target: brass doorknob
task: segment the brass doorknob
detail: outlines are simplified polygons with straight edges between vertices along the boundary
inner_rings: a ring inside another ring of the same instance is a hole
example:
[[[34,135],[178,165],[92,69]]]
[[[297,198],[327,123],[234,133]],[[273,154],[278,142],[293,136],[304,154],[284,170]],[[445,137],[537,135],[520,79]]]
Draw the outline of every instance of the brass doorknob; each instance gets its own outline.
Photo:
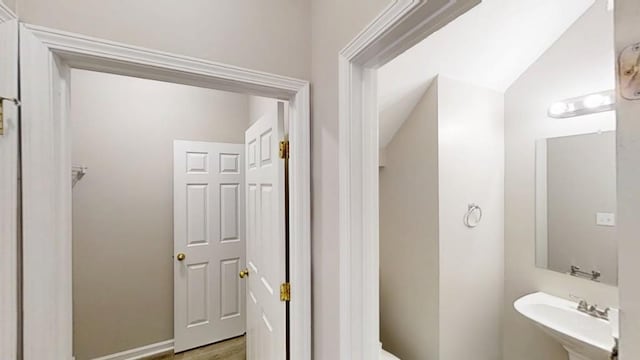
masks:
[[[245,270],[240,271],[239,276],[241,278],[245,278],[245,277],[249,276],[249,270],[247,269],[243,269]]]
[[[176,257],[178,261],[183,261],[186,257],[187,256],[183,253],[178,253]]]

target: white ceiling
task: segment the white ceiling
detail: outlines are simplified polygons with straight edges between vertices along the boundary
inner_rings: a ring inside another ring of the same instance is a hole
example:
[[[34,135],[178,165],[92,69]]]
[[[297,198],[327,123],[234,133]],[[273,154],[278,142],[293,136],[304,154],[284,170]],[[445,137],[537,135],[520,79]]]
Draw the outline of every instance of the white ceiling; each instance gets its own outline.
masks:
[[[385,147],[416,105],[436,75],[440,74],[476,85],[503,92],[563,34],[577,18],[593,4],[595,0],[484,0],[482,3],[379,69],[378,74],[378,91],[380,118],[380,148]],[[605,0],[597,0],[605,6]]]

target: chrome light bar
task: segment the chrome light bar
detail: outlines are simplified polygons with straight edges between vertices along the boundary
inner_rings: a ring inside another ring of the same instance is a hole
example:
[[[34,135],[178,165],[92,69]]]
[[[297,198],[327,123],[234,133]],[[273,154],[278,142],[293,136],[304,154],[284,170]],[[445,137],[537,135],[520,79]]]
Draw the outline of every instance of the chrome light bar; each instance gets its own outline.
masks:
[[[554,118],[567,118],[596,113],[615,110],[615,90],[609,90],[564,100],[553,103],[548,110],[548,116]]]

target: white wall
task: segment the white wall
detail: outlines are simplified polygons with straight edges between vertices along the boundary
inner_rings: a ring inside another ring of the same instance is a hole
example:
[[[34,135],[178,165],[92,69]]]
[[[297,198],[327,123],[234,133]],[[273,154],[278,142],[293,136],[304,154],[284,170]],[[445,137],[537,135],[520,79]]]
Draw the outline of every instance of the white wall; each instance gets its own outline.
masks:
[[[217,61],[238,66],[306,79],[310,78],[310,0],[272,0],[268,1],[204,0],[178,1],[142,0],[130,1],[117,0],[103,1],[67,0],[11,0],[17,2],[18,17],[24,22],[50,27],[145,47]]]
[[[408,118],[398,130],[386,148],[387,165],[380,169],[379,181],[380,193],[380,337],[384,349],[403,359],[437,359],[439,355],[439,292],[440,278],[439,273],[438,210],[438,86],[434,81]]]
[[[440,280],[440,360],[463,359],[492,360],[501,359],[501,321],[503,285],[504,281],[503,264],[504,170],[503,95],[495,91],[466,84],[440,75],[438,81],[439,184]],[[463,225],[462,219],[470,203],[481,205],[484,216],[479,226],[474,229],[469,229]]]
[[[549,105],[555,101],[614,88],[614,59],[612,35],[612,14],[607,11],[605,1],[597,1],[561,38],[510,87],[505,94],[505,143],[506,147],[505,200],[505,291],[504,360],[566,359],[566,352],[554,341],[550,339],[513,310],[513,302],[520,296],[537,291],[544,291],[558,296],[567,297],[572,294],[585,298],[602,306],[617,306],[617,288],[541,269],[535,268],[535,141],[541,138],[615,129],[614,116],[611,112],[560,120],[548,118],[546,114]]]
[[[387,148],[387,165],[380,171],[381,337],[383,347],[403,359],[458,359],[495,360],[501,358],[504,238],[504,195],[503,191],[504,169],[503,94],[440,76],[432,84],[410,116],[392,139]],[[484,214],[482,221],[475,229],[466,228],[462,220],[469,203],[480,204]]]
[[[249,96],[156,81],[72,69],[71,81],[72,163],[89,167],[87,174],[73,187],[73,289],[74,351],[77,360],[85,360],[166,340],[173,339],[173,139],[186,140],[244,143],[244,132],[249,122]]]
[[[638,259],[640,252],[640,241],[638,241],[638,215],[640,211],[640,149],[640,123],[638,119],[640,112],[640,101],[629,101],[619,98],[617,110],[618,132],[618,210],[619,272],[621,318],[621,360],[628,360],[640,359],[640,282],[637,277],[640,272],[640,263]],[[636,0],[615,0],[615,43],[617,51],[621,51],[624,47],[640,41],[640,3]]]

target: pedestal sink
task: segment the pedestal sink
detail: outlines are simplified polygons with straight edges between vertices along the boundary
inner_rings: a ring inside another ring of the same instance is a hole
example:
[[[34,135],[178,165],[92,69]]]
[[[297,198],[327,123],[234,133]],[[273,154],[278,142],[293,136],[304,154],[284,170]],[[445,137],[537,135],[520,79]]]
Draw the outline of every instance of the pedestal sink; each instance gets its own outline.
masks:
[[[516,310],[556,340],[568,351],[570,360],[608,360],[614,345],[613,335],[617,333],[617,310],[611,310],[610,321],[599,319],[578,311],[576,303],[544,293],[538,292],[523,297],[515,301],[514,306]]]

